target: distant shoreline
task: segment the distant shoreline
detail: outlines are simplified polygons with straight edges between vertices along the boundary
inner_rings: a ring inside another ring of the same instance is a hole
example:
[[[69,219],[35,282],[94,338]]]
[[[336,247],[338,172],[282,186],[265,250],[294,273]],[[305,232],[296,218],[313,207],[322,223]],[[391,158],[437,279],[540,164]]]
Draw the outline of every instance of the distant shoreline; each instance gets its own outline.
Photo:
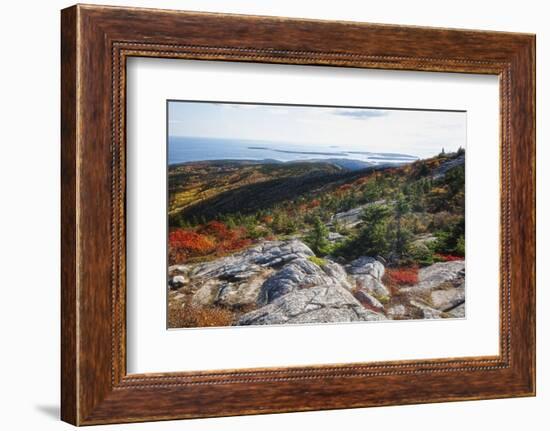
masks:
[[[255,146],[249,146],[248,149],[257,150],[265,150],[277,152],[282,153],[295,154],[314,155],[337,156],[345,156],[350,152],[331,152],[299,151],[287,150],[275,149],[267,147]]]
[[[226,160],[245,161],[257,163],[265,160],[271,163],[287,163],[293,161],[300,162],[329,160],[338,160],[338,165],[343,165],[345,159],[349,165],[355,165],[354,170],[359,166],[391,165],[404,164],[427,158],[434,155],[421,156],[397,152],[367,151],[369,146],[365,144],[365,152],[359,148],[348,148],[344,145],[334,146],[308,144],[304,145],[293,143],[231,139],[212,138],[170,137],[167,148],[167,165],[172,166],[179,165],[183,163],[213,160]]]
[[[386,159],[405,159],[418,160],[418,157],[406,154],[396,153],[381,153],[357,151],[324,152],[306,151],[281,150],[263,146],[249,146],[248,149],[259,150],[265,150],[283,153],[296,154],[314,155],[337,156],[346,156],[350,154],[355,154],[368,155],[369,158],[385,160]]]

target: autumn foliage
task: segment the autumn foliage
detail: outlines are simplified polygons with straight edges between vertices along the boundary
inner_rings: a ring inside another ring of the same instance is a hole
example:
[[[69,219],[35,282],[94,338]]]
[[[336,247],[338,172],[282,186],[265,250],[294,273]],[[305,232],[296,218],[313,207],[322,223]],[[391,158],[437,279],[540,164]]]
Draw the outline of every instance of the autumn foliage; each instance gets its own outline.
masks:
[[[394,289],[402,286],[413,285],[418,283],[418,267],[405,267],[403,268],[388,268],[385,273],[383,281],[390,289]]]
[[[207,254],[214,249],[214,242],[208,237],[190,230],[179,229],[169,233],[169,246],[193,254],[200,255]]]
[[[464,257],[460,256],[453,255],[447,254],[442,254],[436,253],[434,256],[437,260],[445,262],[449,262],[453,261],[464,260]]]
[[[185,262],[189,257],[196,256],[203,256],[210,253],[214,250],[215,246],[214,242],[208,237],[190,230],[178,229],[169,233],[168,243],[169,247],[169,258],[170,264]]]
[[[224,223],[217,221],[212,221],[199,228],[199,232],[204,234],[213,236],[217,239],[221,241],[235,239],[236,233],[228,228]]]
[[[247,234],[245,229],[241,228],[230,229],[224,223],[217,221],[212,221],[195,229],[175,229],[169,233],[169,259],[171,264],[182,263],[189,259],[212,254],[218,256],[228,252],[233,252],[244,248],[252,244],[252,240],[246,237]]]

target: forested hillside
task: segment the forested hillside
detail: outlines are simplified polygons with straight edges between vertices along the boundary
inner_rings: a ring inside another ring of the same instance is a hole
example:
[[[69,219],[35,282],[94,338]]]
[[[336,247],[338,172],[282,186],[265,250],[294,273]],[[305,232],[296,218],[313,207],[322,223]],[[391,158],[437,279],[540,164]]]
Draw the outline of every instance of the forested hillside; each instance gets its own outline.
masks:
[[[296,253],[289,251],[288,256],[298,256],[311,264],[301,264],[300,271],[310,274],[322,269],[318,279],[297,286],[299,291],[308,286],[331,283],[325,279],[326,271],[343,271],[340,284],[348,284],[353,297],[371,311],[381,311],[357,292],[365,287],[353,276],[359,262],[368,263],[369,271],[381,264],[383,274],[375,280],[384,287],[377,289],[372,286],[365,292],[385,310],[381,315],[388,317],[385,304],[401,305],[394,302],[403,293],[422,282],[422,270],[440,262],[459,265],[452,282],[463,288],[465,177],[465,152],[461,149],[456,153],[446,154],[400,166],[378,166],[352,170],[327,161],[287,162],[222,161],[189,163],[171,167],[169,174],[169,259],[173,276],[181,276],[174,282],[171,278],[171,287],[181,295],[176,303],[187,310],[184,314],[189,318],[191,310],[214,310],[218,315],[213,324],[219,325],[219,315],[226,315],[228,324],[248,324],[240,317],[262,305],[256,294],[263,291],[268,278],[295,259],[269,262],[268,268],[242,276],[248,287],[254,286],[252,300],[238,306],[230,306],[221,299],[221,285],[232,284],[231,276],[217,286],[216,300],[205,308],[191,302],[196,292],[190,288],[190,281],[183,282],[189,269],[238,260],[245,256],[256,256],[254,250],[270,244],[294,244],[300,251]],[[172,326],[209,326],[185,321],[180,311],[172,315]],[[287,281],[271,280],[272,291],[280,291]],[[416,316],[411,310],[405,316]],[[432,300],[426,306],[433,306]]]

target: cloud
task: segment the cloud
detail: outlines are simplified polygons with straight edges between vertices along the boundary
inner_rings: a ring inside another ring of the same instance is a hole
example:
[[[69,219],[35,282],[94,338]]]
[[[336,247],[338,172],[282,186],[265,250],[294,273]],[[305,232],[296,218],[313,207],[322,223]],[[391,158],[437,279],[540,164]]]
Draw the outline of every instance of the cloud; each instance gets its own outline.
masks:
[[[389,112],[378,110],[366,109],[352,109],[346,110],[340,109],[332,111],[336,115],[342,116],[354,119],[366,119],[387,116]]]

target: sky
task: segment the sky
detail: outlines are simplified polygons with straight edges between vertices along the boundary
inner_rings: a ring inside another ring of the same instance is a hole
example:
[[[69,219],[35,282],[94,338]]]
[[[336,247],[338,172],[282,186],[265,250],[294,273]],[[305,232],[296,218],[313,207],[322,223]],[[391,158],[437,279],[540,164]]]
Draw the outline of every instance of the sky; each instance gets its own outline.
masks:
[[[260,141],[271,141],[298,144],[312,150],[330,147],[352,151],[393,152],[409,154],[422,158],[430,157],[440,153],[443,147],[447,153],[455,151],[460,147],[466,148],[466,112],[446,111],[433,111],[332,107],[311,107],[295,105],[268,105],[204,102],[190,102],[170,101],[168,105],[169,136],[195,137]]]

